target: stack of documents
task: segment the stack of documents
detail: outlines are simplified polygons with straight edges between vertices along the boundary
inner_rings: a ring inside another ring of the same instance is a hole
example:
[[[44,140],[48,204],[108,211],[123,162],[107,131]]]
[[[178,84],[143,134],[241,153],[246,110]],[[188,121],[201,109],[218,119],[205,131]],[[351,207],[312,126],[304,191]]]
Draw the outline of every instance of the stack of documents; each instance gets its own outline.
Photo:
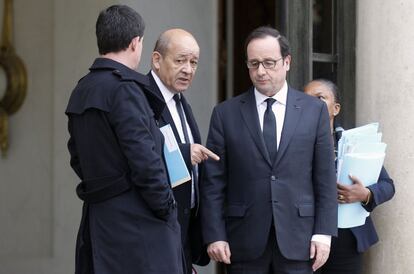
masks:
[[[378,132],[379,123],[373,123],[367,125],[343,131],[342,136],[338,143],[337,174],[339,183],[350,186],[352,182],[349,177],[350,174],[358,178],[366,187],[377,182],[385,157],[386,144],[381,142],[382,134]],[[349,228],[364,225],[366,217],[370,215],[362,206],[360,202],[338,205],[338,228]]]

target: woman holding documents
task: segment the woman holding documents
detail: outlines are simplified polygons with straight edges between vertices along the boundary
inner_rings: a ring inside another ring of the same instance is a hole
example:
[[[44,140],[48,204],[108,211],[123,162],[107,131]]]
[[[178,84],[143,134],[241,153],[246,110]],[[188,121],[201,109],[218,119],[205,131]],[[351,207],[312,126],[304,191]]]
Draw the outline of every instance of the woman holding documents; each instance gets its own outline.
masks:
[[[378,241],[378,236],[371,218],[367,216],[363,225],[347,228],[338,228],[338,238],[332,238],[331,252],[328,260],[324,266],[319,269],[316,273],[321,274],[362,274],[362,255],[367,249]],[[349,179],[353,182],[350,186],[338,182],[337,186],[338,194],[338,203],[344,205],[344,204],[359,203],[367,212],[371,212],[377,206],[391,199],[395,192],[393,181],[389,176],[383,166],[377,182],[366,187],[362,181],[356,176],[349,175]],[[343,129],[339,127],[334,127],[334,119],[340,112],[339,94],[336,85],[329,80],[321,79],[311,81],[304,88],[305,93],[319,98],[327,104],[335,147],[335,152],[337,152],[337,145],[342,133]]]

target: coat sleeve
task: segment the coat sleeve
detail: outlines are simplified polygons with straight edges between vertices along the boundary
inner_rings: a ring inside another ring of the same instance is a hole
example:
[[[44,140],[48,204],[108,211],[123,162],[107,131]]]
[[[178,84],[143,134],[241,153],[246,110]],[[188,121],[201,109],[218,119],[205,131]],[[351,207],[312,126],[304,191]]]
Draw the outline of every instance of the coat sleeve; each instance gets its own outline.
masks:
[[[69,118],[68,125],[68,129],[70,136],[67,146],[70,154],[70,164],[72,168],[81,180],[83,180],[83,176],[80,164],[79,158],[75,141],[73,137],[72,136],[72,121],[70,117]]]
[[[207,142],[207,147],[220,157],[220,161],[214,161],[210,159],[204,162],[203,182],[200,186],[200,190],[201,200],[200,205],[203,237],[206,244],[207,244],[217,241],[227,241],[225,226],[224,211],[224,206],[226,182],[226,149],[223,124],[216,108],[215,108],[211,117],[210,126]]]
[[[337,210],[335,166],[334,157],[333,140],[331,135],[328,112],[325,104],[322,104],[321,111],[319,115],[319,122],[314,150],[313,165],[313,180],[315,200],[315,217],[314,234],[320,234],[336,236],[337,234]]]
[[[382,168],[379,177],[378,182],[372,185],[368,186],[368,187],[372,194],[371,199],[371,200],[367,205],[363,205],[363,206],[366,210],[370,212],[374,210],[376,206],[377,206],[389,200],[394,196],[395,192],[395,187],[393,181],[389,176],[387,172],[383,166]]]
[[[168,219],[171,212],[176,206],[161,156],[156,152],[156,144],[152,135],[151,129],[158,130],[156,126],[154,118],[143,93],[135,84],[122,82],[113,99],[113,106],[108,116],[116,134],[121,148],[127,159],[131,174],[132,181],[138,189],[138,191],[151,209],[159,218]]]

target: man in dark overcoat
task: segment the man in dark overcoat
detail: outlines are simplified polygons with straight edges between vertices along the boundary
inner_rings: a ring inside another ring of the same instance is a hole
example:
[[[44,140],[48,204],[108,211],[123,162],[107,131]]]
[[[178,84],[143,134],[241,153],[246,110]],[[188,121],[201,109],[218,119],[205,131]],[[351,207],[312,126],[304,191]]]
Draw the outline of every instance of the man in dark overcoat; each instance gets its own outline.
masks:
[[[162,155],[163,147],[163,137],[157,126],[155,117],[159,111],[151,109],[149,102],[155,102],[162,99],[147,93],[148,78],[136,72],[141,57],[144,28],[144,23],[140,15],[132,9],[123,5],[114,5],[101,12],[96,23],[96,32],[100,57],[95,60],[88,74],[80,80],[72,93],[66,111],[69,119],[68,126],[70,137],[68,144],[71,157],[71,166],[82,181],[77,188],[77,194],[84,202],[82,217],[76,245],[76,273],[123,274],[182,274],[182,252],[175,200],[168,180]]]

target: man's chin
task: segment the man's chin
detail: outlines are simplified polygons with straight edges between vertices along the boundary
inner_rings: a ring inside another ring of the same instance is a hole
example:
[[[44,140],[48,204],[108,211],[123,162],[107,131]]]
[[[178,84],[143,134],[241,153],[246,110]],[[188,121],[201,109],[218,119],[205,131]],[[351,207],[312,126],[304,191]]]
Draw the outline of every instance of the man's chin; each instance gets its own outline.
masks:
[[[275,91],[270,88],[266,86],[260,86],[256,85],[255,88],[256,86],[257,91],[266,96],[273,96]]]
[[[268,90],[271,88],[265,83],[255,83],[255,85],[256,89],[261,90],[265,90],[263,91]]]
[[[187,90],[189,86],[177,86],[179,87],[175,87],[175,90],[179,93],[181,93]]]

